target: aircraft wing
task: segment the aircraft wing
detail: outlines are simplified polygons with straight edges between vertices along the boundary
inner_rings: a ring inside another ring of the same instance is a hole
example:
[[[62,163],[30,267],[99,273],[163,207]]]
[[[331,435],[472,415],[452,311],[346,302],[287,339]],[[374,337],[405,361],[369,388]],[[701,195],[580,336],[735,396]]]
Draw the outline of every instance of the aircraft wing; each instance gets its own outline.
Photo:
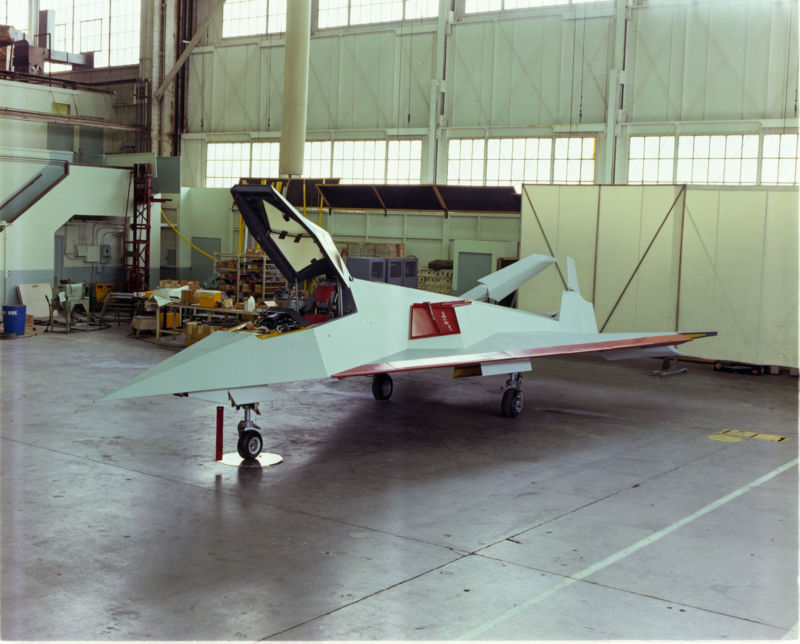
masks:
[[[502,362],[525,361],[533,358],[583,353],[626,351],[651,347],[669,347],[712,334],[708,333],[679,333],[657,334],[615,333],[573,333],[557,331],[536,332],[496,333],[472,345],[459,349],[426,348],[408,349],[386,356],[375,362],[358,366],[333,374],[334,378],[341,378],[445,367],[496,365],[494,372],[505,373],[500,366]],[[519,371],[517,364],[511,371]]]

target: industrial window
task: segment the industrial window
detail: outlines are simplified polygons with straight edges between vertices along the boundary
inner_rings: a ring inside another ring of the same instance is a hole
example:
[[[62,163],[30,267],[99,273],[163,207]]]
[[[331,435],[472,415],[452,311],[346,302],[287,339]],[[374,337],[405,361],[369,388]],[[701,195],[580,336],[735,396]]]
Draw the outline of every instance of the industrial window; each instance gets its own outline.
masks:
[[[688,135],[679,137],[676,183],[709,184],[731,184],[735,185],[752,184],[757,183],[758,147],[758,135]]]
[[[374,23],[388,21],[397,21],[402,19],[403,2],[396,0],[350,0],[350,25]]]
[[[41,0],[39,4],[40,10],[54,10],[55,23],[52,46],[56,50],[72,53],[94,52],[94,67],[139,64],[140,1],[132,0],[60,0]],[[64,65],[48,64],[48,71],[72,68]]]
[[[421,175],[421,158],[422,150],[421,139],[413,140],[390,140],[388,144],[386,172],[386,182],[394,184],[406,184],[419,183]]]
[[[223,20],[222,37],[226,38],[267,33],[267,2],[263,0],[227,0],[223,8]]]
[[[319,0],[318,17],[318,28],[324,28],[425,18],[438,16],[438,0]]]
[[[457,185],[483,185],[484,181],[485,143],[484,139],[451,139],[448,143],[447,178],[447,183]]]
[[[784,185],[797,185],[800,181],[800,162],[798,162],[800,139],[797,134],[766,134],[763,138],[761,184]]]
[[[315,178],[339,177],[343,182],[384,183],[418,183],[421,175],[421,139],[416,139],[391,140],[325,141],[305,141],[303,176]],[[280,142],[275,140],[250,143],[208,143],[206,158],[206,187],[229,187],[237,183],[240,177],[279,177]]]
[[[551,170],[552,138],[496,138],[487,140],[486,167],[486,185],[513,185],[519,192],[523,183],[549,183]]]
[[[279,176],[279,160],[280,144],[277,140],[267,142],[256,142],[252,144],[251,158],[252,157],[250,176],[254,177],[273,178]]]
[[[333,153],[332,176],[341,178],[343,183],[383,183],[385,178],[386,152],[386,140],[359,140],[357,141],[338,141],[334,143]]]
[[[9,25],[22,32],[30,34],[28,30],[28,0],[5,0],[0,3],[0,24]]]
[[[286,31],[286,0],[227,0],[223,8],[223,27],[222,34],[223,38],[227,38],[270,33],[281,33]]]
[[[330,141],[306,141],[304,148],[304,159],[303,176],[311,178],[326,177],[331,176],[331,152],[332,146]]]
[[[632,136],[629,141],[628,184],[648,184],[673,183],[675,152],[675,136],[648,136],[642,137]]]
[[[555,138],[555,145],[553,167],[553,182],[561,184],[590,184],[594,182],[595,164],[595,149],[596,139],[592,137],[573,137],[569,138]]]
[[[252,160],[249,172],[240,176],[246,176],[270,178],[279,177],[280,141],[274,141],[258,142],[252,143],[251,156]],[[331,143],[327,141],[306,141],[304,145],[304,160],[303,177],[329,177],[331,162]],[[241,144],[246,146],[250,144]]]
[[[140,16],[141,4],[140,0],[113,0],[113,13],[110,24],[110,33],[109,66],[115,66],[139,63],[140,29]]]
[[[101,19],[89,19],[83,20],[79,23],[79,52],[99,52],[102,48],[102,36],[103,32]]]
[[[574,4],[583,4],[598,1],[596,0],[465,0],[465,13],[471,13],[490,12],[495,11],[528,8],[558,6]]]
[[[207,148],[206,173],[206,187],[224,187],[228,188],[238,183],[240,178],[250,176],[250,143],[208,143]]]

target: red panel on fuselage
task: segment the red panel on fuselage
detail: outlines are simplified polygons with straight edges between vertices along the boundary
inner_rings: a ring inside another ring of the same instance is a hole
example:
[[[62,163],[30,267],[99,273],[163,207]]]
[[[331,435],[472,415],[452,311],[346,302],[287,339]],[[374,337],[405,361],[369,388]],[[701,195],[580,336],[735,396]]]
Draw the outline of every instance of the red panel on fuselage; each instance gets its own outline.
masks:
[[[454,307],[470,304],[470,301],[455,301],[457,302],[417,303],[411,304],[409,339],[417,339],[447,335],[460,334],[460,329]]]

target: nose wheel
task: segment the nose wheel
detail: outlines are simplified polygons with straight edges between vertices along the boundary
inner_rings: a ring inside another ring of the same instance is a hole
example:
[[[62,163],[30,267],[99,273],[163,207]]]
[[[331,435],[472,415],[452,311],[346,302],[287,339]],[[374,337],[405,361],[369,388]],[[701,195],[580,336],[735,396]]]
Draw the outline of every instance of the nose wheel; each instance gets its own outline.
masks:
[[[252,460],[258,457],[262,450],[263,446],[263,439],[260,432],[260,428],[252,419],[252,412],[254,411],[260,415],[257,403],[243,405],[245,417],[238,425],[238,430],[239,438],[237,444],[237,451],[242,458],[248,460]]]
[[[501,403],[501,413],[503,417],[510,418],[517,417],[522,410],[524,401],[521,385],[522,377],[520,373],[512,373],[506,383],[504,392]]]

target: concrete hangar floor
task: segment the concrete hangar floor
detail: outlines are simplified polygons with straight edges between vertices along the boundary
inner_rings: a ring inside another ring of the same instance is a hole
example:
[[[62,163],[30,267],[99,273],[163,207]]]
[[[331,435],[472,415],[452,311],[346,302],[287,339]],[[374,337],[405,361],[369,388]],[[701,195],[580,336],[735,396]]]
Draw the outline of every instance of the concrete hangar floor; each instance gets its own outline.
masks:
[[[525,380],[526,407],[516,420],[499,415],[501,377],[453,380],[447,370],[398,375],[391,402],[374,401],[367,378],[277,387],[280,399],[262,407],[266,449],[284,456],[284,463],[264,470],[214,463],[215,406],[174,396],[94,404],[95,399],[171,353],[162,346],[126,338],[124,327],[88,333],[51,334],[1,341],[2,397],[1,633],[3,640],[246,640],[760,639],[797,637],[797,378],[716,373],[707,365],[689,365],[689,374],[661,379],[647,375],[657,361],[608,362],[596,357],[540,359]],[[235,451],[237,412],[225,408],[225,451]],[[785,436],[789,440],[735,439],[725,429]]]

